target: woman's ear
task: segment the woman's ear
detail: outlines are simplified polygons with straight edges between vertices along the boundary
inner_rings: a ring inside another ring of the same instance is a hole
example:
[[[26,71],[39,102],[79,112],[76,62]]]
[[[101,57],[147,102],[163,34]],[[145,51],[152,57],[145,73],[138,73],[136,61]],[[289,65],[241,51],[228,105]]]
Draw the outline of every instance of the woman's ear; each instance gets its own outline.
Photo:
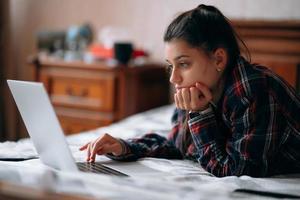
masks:
[[[217,48],[214,52],[213,56],[214,58],[217,69],[215,70],[220,71],[224,71],[225,68],[227,64],[228,59],[228,55],[226,50],[223,48]]]

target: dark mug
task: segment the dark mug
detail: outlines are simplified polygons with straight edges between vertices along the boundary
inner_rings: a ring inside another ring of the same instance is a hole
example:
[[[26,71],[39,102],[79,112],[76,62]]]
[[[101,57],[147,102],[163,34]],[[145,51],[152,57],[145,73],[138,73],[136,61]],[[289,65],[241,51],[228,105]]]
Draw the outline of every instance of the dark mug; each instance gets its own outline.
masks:
[[[123,64],[127,64],[131,58],[133,51],[133,47],[132,43],[126,43],[116,42],[118,43],[114,43],[114,57],[119,63]]]

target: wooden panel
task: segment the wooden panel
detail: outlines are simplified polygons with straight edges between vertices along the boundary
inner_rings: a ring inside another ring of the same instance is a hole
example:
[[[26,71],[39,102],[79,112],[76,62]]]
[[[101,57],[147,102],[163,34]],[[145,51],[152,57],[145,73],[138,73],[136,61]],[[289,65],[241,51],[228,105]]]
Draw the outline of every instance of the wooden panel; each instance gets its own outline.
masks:
[[[150,72],[145,72],[140,74],[140,76],[136,76],[136,80],[135,81],[140,84],[140,88],[136,88],[136,99],[135,97],[136,104],[136,108],[135,110],[143,111],[147,109],[147,104],[155,105],[158,106],[163,102],[167,102],[169,98],[169,94],[165,92],[165,89],[160,86],[169,84],[169,79],[168,81],[167,73],[157,73],[154,71]],[[143,93],[143,95],[139,95],[137,94]]]
[[[269,60],[258,58],[257,58],[254,60],[262,65],[266,66],[284,79],[291,85],[295,87],[297,83],[297,76],[298,70],[297,72],[297,67],[294,63],[276,62]]]
[[[102,79],[96,80],[80,79],[76,79],[65,77],[53,77],[51,87],[51,98],[52,102],[56,105],[61,105],[80,108],[84,108],[97,110],[102,111],[111,111],[115,108],[113,107],[114,103],[114,79]]]
[[[268,67],[283,78],[294,87],[299,89],[300,87],[296,84],[299,82],[298,78],[299,76],[298,71],[299,73],[298,67],[300,63],[300,21],[250,21],[236,20],[232,21],[235,29],[247,46],[251,54],[251,62],[258,63],[264,65]]]
[[[112,122],[110,121],[105,121],[97,120],[99,121],[88,120],[86,119],[84,120],[80,118],[70,117],[61,116],[59,115],[58,117],[65,134],[68,135],[76,133],[78,133],[86,131],[93,129],[95,129],[102,126],[108,125]]]
[[[108,125],[113,122],[114,118],[112,114],[111,113],[107,113],[97,112],[87,110],[70,108],[64,107],[57,107],[56,105],[55,110],[65,134],[70,134],[77,133],[88,130],[97,128],[103,126]]]
[[[274,72],[278,74],[283,78],[290,84],[295,87],[296,87],[297,81],[297,76],[298,70],[296,65],[292,64],[285,63],[285,64],[276,63],[271,65]]]

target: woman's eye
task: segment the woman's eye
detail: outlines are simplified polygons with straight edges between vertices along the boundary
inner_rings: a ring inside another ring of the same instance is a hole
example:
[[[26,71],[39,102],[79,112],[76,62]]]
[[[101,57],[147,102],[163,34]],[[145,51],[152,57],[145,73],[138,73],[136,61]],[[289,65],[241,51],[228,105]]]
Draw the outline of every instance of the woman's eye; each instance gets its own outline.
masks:
[[[166,69],[167,73],[170,75],[172,73],[173,67],[171,64],[167,64]]]
[[[185,68],[189,66],[189,64],[187,63],[179,63],[179,65],[180,67]]]

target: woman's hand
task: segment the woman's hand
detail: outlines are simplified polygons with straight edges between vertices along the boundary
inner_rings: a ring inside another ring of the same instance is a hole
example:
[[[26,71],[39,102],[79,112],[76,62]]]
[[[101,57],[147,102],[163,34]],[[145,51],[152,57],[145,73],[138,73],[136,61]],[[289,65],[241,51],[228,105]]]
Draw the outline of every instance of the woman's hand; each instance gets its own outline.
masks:
[[[175,103],[177,108],[184,110],[193,111],[201,111],[206,109],[209,105],[209,103],[212,99],[212,94],[209,88],[203,84],[197,83],[193,86],[188,88],[183,88],[177,91],[174,96]]]
[[[119,140],[106,133],[104,135],[95,140],[96,141],[89,142],[83,146],[79,149],[80,151],[87,150],[87,162],[94,162],[95,160],[96,154],[99,155],[110,153],[115,154],[113,155],[118,156],[122,154],[122,146]]]

